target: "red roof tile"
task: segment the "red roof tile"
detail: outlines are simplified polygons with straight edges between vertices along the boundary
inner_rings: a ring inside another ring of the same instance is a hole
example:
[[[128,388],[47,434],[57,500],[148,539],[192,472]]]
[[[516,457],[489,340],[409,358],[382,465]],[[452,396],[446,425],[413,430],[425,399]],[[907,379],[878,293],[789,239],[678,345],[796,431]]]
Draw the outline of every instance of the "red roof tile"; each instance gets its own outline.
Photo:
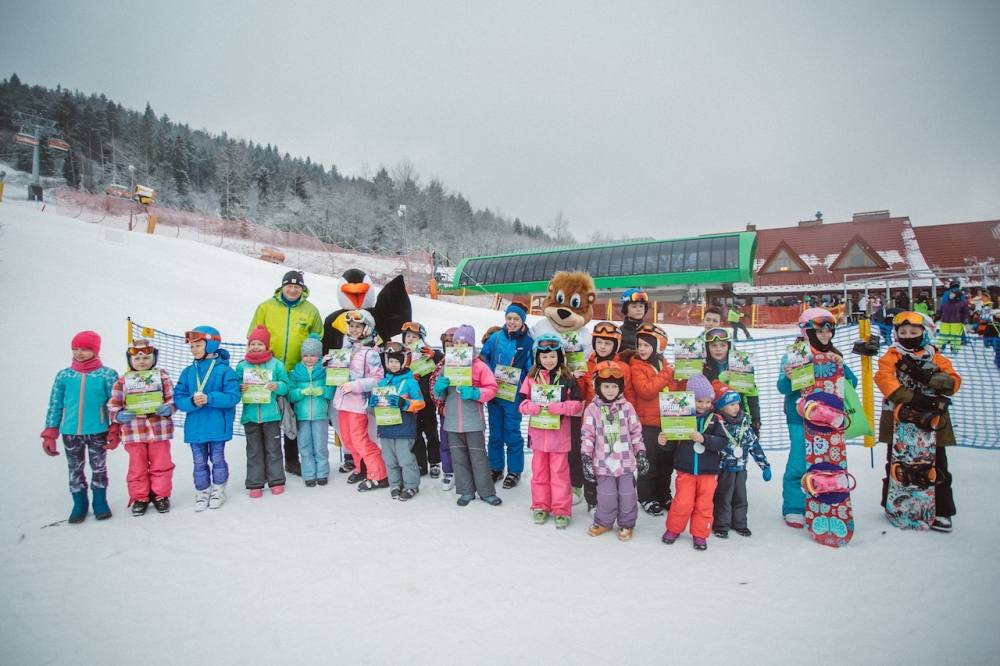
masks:
[[[933,269],[953,268],[963,266],[972,266],[983,262],[993,264],[1000,263],[1000,220],[916,227],[914,229],[919,246],[928,266]]]

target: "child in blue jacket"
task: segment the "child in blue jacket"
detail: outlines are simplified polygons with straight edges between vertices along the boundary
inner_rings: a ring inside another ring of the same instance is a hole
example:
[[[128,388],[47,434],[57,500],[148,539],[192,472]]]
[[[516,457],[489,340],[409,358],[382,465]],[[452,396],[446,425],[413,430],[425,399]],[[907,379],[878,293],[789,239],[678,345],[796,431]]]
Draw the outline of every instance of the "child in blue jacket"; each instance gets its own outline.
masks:
[[[409,369],[411,351],[398,342],[388,342],[379,356],[385,371],[385,377],[379,382],[378,387],[391,387],[392,391],[387,398],[388,408],[399,410],[401,423],[393,425],[378,425],[377,429],[383,456],[386,466],[391,498],[406,501],[413,498],[419,490],[420,473],[413,449],[417,430],[418,413],[425,405],[418,383]],[[374,391],[369,401],[369,407],[374,408],[379,404],[379,397]]]
[[[220,347],[221,337],[216,328],[200,326],[184,334],[195,361],[182,371],[174,390],[175,407],[187,413],[184,428],[185,442],[191,446],[194,463],[193,472],[196,491],[195,511],[203,511],[207,508],[219,509],[225,498],[225,486],[228,480],[228,466],[225,459],[225,445],[232,437],[236,406],[241,400],[240,379],[229,363],[230,356],[228,351]]]
[[[69,518],[69,523],[81,523],[89,511],[87,480],[84,471],[85,461],[89,453],[92,478],[93,509],[98,520],[110,518],[112,514],[106,500],[106,490],[108,482],[106,466],[106,450],[117,448],[119,440],[117,423],[110,427],[106,406],[118,377],[117,371],[103,365],[99,356],[101,337],[93,331],[84,331],[74,337],[71,344],[73,359],[71,367],[61,370],[54,379],[43,433],[43,450],[50,456],[59,456],[55,439],[61,434],[66,452],[74,507]]]
[[[326,370],[319,361],[322,356],[322,342],[318,335],[312,333],[302,344],[300,350],[302,359],[289,374],[289,400],[294,405],[297,421],[297,439],[301,465],[302,477],[307,487],[327,484],[330,471],[328,442],[330,422],[328,416],[329,401],[333,398],[335,387],[326,385]]]

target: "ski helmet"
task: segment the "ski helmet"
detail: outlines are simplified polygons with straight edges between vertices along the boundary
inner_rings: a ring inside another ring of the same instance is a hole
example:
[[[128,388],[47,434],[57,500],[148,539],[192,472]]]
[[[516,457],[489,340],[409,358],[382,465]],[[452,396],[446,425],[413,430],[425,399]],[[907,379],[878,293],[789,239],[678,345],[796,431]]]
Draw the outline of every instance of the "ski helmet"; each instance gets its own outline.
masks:
[[[798,325],[801,330],[816,330],[822,328],[828,328],[835,331],[837,325],[837,319],[832,313],[825,309],[819,308],[809,308],[802,313],[798,320]]]
[[[345,313],[345,318],[348,325],[351,323],[359,323],[363,325],[363,329],[361,337],[357,340],[363,343],[367,343],[373,339],[375,330],[375,322],[371,313],[366,310],[352,310]]]
[[[649,304],[649,300],[647,294],[641,289],[633,288],[625,291],[620,298],[620,310],[622,314],[627,316],[628,306],[634,302],[644,304],[644,313],[648,312]]]
[[[614,349],[610,356],[612,357],[619,351],[622,340],[622,336],[618,327],[612,322],[603,321],[595,325],[591,338],[601,338],[611,340],[615,345]]]
[[[148,355],[152,356],[153,362],[152,368],[155,368],[158,360],[158,349],[152,346],[150,342],[143,338],[136,338],[129,346],[126,353],[126,358],[129,369],[134,371],[132,360],[135,356]]]
[[[564,363],[564,354],[561,337],[553,333],[545,333],[540,335],[534,342],[532,348],[532,357],[536,366],[542,367],[539,360],[540,353],[554,350],[557,352],[558,362],[560,366]]]
[[[421,324],[417,322],[407,322],[402,325],[401,330],[404,334],[408,332],[416,333],[422,341],[426,341],[427,332],[425,327]]]
[[[218,330],[209,326],[199,326],[185,333],[185,341],[189,344],[201,340],[206,340],[205,354],[210,354],[215,353],[219,349],[221,341],[221,336]]]
[[[662,355],[666,350],[668,343],[668,338],[667,333],[657,326],[648,322],[644,322],[638,326],[636,333],[637,339],[642,338],[653,347],[657,355]]]
[[[398,342],[390,342],[385,344],[379,355],[382,365],[386,372],[389,372],[387,361],[390,358],[395,358],[401,363],[401,371],[409,368],[411,360],[411,350]]]
[[[903,340],[918,340],[915,338],[909,338],[901,339],[898,334],[900,327],[907,324],[919,327],[923,329],[923,334],[919,340],[919,345],[915,345],[913,349],[924,347],[930,344],[936,331],[935,325],[932,319],[925,314],[913,311],[908,311],[899,313],[893,318],[894,340],[904,347],[910,349],[914,343],[904,343]]]

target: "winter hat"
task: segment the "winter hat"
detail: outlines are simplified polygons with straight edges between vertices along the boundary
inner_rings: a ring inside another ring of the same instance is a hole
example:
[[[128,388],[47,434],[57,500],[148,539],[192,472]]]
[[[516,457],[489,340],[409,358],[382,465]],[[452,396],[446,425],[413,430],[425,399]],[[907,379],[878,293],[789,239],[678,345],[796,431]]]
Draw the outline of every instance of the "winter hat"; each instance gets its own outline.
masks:
[[[283,278],[281,283],[282,287],[290,284],[305,287],[303,272],[292,270],[286,273]]]
[[[523,324],[525,322],[527,314],[527,309],[525,305],[519,302],[513,302],[506,308],[505,315],[513,313],[520,317]]]
[[[701,399],[715,399],[715,392],[710,381],[703,375],[697,374],[690,377],[687,381],[687,390],[694,392],[696,400]]]
[[[71,349],[84,349],[92,351],[96,355],[100,355],[101,341],[101,337],[96,332],[90,331],[83,331],[74,336],[71,343]]]
[[[248,336],[248,343],[255,340],[261,341],[266,347],[270,348],[270,334],[267,329],[263,324],[259,324],[256,328],[252,330]]]
[[[453,342],[464,341],[471,347],[475,347],[475,330],[471,325],[463,324],[456,329],[453,335]]]
[[[300,348],[300,356],[313,355],[318,357],[322,357],[322,342],[317,334],[311,334],[302,344]]]
[[[733,390],[727,385],[715,379],[712,383],[714,391],[714,406],[719,409],[733,403],[739,403],[741,400],[739,394]]]

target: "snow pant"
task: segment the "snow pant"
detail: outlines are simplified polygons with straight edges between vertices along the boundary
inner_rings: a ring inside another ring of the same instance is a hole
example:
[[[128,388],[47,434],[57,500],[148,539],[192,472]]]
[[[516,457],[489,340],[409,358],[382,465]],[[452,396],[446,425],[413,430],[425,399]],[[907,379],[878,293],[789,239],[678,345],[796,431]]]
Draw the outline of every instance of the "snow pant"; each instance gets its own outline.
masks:
[[[640,503],[655,501],[668,508],[672,498],[671,487],[671,480],[673,473],[674,453],[676,446],[676,442],[669,442],[664,446],[657,445],[657,438],[661,429],[657,426],[650,426],[642,425],[642,438],[646,445],[646,453],[649,464],[649,469],[647,473],[639,477],[637,485],[638,493],[638,499]]]
[[[364,413],[356,413],[338,410],[338,422],[343,444],[352,454],[357,465],[359,460],[363,460],[365,464],[366,478],[380,482],[386,478],[386,470],[380,449],[369,433],[368,415]]]
[[[417,429],[413,452],[416,458],[421,476],[429,472],[429,465],[441,463],[440,442],[438,431],[438,426],[435,407],[430,403],[417,413]]]
[[[568,458],[571,484],[573,488],[583,488],[584,496],[589,507],[596,507],[598,502],[596,483],[591,483],[584,478],[583,471],[581,448],[582,438],[582,417],[571,417],[571,448]]]
[[[62,435],[68,466],[70,492],[87,491],[88,485],[84,470],[86,460],[89,456],[92,479],[91,484],[94,489],[107,488],[108,480],[106,465],[106,459],[107,451],[103,448],[107,443],[107,432],[89,435]]]
[[[804,423],[787,423],[790,441],[790,448],[782,483],[782,515],[796,514],[805,515],[806,496],[801,487],[801,479],[806,470]]]
[[[442,473],[449,474],[453,473],[453,468],[448,436],[448,432],[443,429],[443,421],[439,430],[440,440],[440,456],[442,468]]]
[[[415,441],[410,439],[379,438],[382,446],[382,453],[387,472],[389,486],[395,488],[419,488],[420,473],[416,456],[413,452]]]
[[[548,452],[532,451],[532,474],[530,482],[532,501],[531,510],[540,509],[558,515],[570,516],[572,512],[572,495],[570,482],[568,456],[567,452]]]
[[[487,408],[489,420],[489,459],[491,470],[500,471],[504,469],[504,451],[506,447],[506,468],[509,473],[520,475],[524,469],[524,440],[521,430],[521,424],[522,416],[518,410],[516,402],[509,402],[496,398],[487,403]]]
[[[733,331],[733,339],[734,341],[738,339],[738,330],[742,330],[747,339],[750,339],[751,337],[747,328],[745,324],[741,320],[737,322],[730,322],[730,325]]]
[[[297,440],[284,435],[283,440],[284,456],[284,460],[288,461],[289,464],[293,465],[299,461],[299,450]]]
[[[603,527],[612,528],[617,520],[619,527],[633,528],[637,522],[638,507],[634,476],[630,471],[619,476],[605,475],[598,475],[596,485],[598,502],[594,514],[594,522]]]
[[[954,502],[952,487],[952,476],[948,470],[948,465],[946,451],[948,447],[935,447],[935,469],[940,483],[934,487],[935,493],[935,516],[952,518],[957,512]],[[882,485],[882,507],[885,507],[888,493],[892,445],[887,445],[885,476]]]
[[[690,521],[690,532],[693,537],[706,538],[711,534],[713,523],[713,499],[719,478],[714,475],[694,475],[678,471],[676,482],[676,493],[666,520],[666,529],[676,534],[682,534]]]
[[[171,459],[169,439],[150,442],[142,442],[124,445],[129,457],[129,464],[127,482],[130,501],[149,501],[151,492],[157,498],[170,497],[172,489],[172,473],[175,467]]]
[[[193,473],[195,489],[199,491],[207,489],[213,484],[221,485],[227,482],[229,477],[229,469],[225,457],[225,442],[208,442],[204,443],[190,443],[193,459]]]
[[[936,340],[936,346],[943,352],[947,345],[951,343],[952,351],[956,352],[960,350],[965,331],[963,323],[949,323],[941,322],[939,325],[939,333]]]
[[[719,472],[718,483],[714,496],[714,527],[716,531],[727,532],[731,529],[747,529],[748,502],[746,489],[747,471],[746,469],[736,472]]]
[[[264,487],[266,478],[267,485],[272,487],[285,485],[286,479],[283,464],[280,425],[280,420],[261,423],[248,422],[244,424],[247,456],[247,466],[246,489],[260,489]]]
[[[314,420],[298,420],[297,444],[301,463],[302,480],[327,479],[330,473],[328,440],[329,436],[329,422],[326,418]]]
[[[472,495],[478,492],[480,497],[489,497],[496,494],[486,449],[485,434],[481,431],[474,431],[461,433],[448,431],[448,437],[455,476],[456,490],[459,495]]]

